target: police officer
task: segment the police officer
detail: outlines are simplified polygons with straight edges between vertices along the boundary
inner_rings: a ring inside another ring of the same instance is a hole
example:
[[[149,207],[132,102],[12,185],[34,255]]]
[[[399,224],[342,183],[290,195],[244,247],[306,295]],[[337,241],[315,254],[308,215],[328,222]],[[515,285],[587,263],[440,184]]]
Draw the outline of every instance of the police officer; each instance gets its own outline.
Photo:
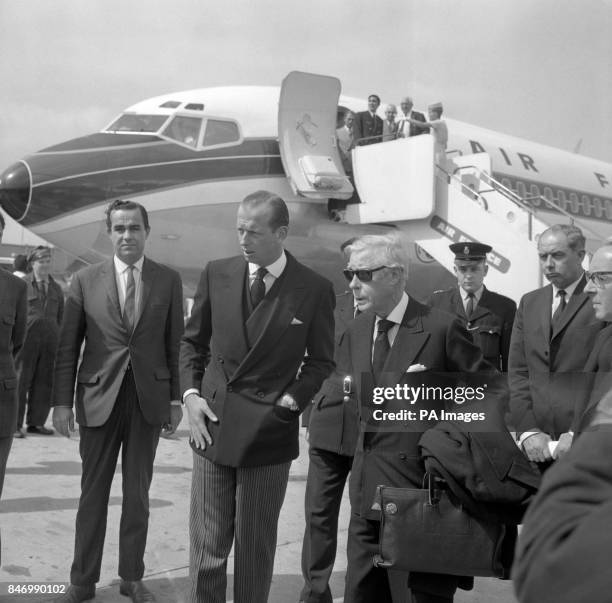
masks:
[[[476,242],[453,243],[449,247],[455,256],[454,269],[458,282],[458,286],[448,290],[434,292],[429,300],[430,305],[457,316],[464,324],[481,350],[486,360],[502,371],[507,371],[510,339],[517,304],[509,298],[488,290],[483,283],[488,270],[486,262],[486,254],[492,250],[491,246]]]

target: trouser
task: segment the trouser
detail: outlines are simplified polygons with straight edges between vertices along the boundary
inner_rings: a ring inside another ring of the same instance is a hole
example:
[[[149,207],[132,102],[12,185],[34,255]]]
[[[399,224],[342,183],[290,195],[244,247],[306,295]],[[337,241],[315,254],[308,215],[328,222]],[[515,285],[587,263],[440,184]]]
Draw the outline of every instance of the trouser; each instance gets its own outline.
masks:
[[[108,504],[112,480],[115,472],[119,452],[121,448],[123,498],[119,534],[119,576],[127,581],[140,580],[144,573],[144,554],[147,536],[149,511],[149,490],[153,473],[153,465],[161,426],[147,423],[140,409],[132,370],[127,370],[114,407],[105,425],[97,427],[80,427],[80,451],[82,462],[81,494],[76,521],[75,550],[70,583],[81,586],[93,585],[99,580],[107,518]]]
[[[332,603],[332,598],[329,583],[335,560],[337,545],[338,519],[343,491],[352,463],[352,456],[347,456],[321,449],[311,447],[309,451],[309,464],[305,498],[305,516],[306,524],[302,549],[302,572],[305,582],[299,599],[305,603]]]
[[[0,499],[2,493],[6,467],[12,443],[13,437],[12,435],[8,437],[1,437],[0,440]],[[1,563],[1,537],[0,539],[0,565]]]
[[[42,325],[35,325],[32,330],[28,331],[24,345],[18,356],[17,362],[19,374],[19,406],[16,429],[21,429],[25,418],[28,426],[40,426],[44,425],[49,414],[52,394],[54,365],[58,338],[57,332],[50,327]],[[28,409],[26,414],[26,404]]]
[[[226,602],[227,560],[234,542],[234,588],[233,599],[235,603],[267,603],[272,578],[277,536],[278,519],[288,483],[290,462],[274,465],[239,468],[218,465],[194,452],[190,521],[190,571],[191,585],[188,601],[192,603],[222,603]]]

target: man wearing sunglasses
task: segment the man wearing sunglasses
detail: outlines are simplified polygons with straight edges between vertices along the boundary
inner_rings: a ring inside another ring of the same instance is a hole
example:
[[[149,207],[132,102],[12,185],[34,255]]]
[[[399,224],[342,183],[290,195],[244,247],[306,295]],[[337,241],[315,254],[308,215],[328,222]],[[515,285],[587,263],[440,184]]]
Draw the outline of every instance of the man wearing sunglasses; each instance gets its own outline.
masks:
[[[492,369],[457,319],[448,314],[421,304],[406,293],[408,258],[404,247],[396,235],[366,235],[355,240],[347,249],[349,260],[344,274],[354,295],[360,314],[346,332],[341,342],[337,360],[339,374],[350,376],[353,382],[352,389],[363,411],[369,402],[370,383],[391,388],[409,383],[413,385],[422,381],[421,376],[431,378],[428,373],[472,373]],[[397,581],[388,575],[386,570],[372,566],[372,558],[378,551],[379,512],[372,510],[377,485],[383,483],[391,486],[420,488],[423,477],[423,467],[417,444],[424,427],[422,423],[405,429],[366,431],[363,421],[350,479],[351,516],[347,549],[348,565],[344,600],[352,603],[389,602],[409,586],[416,603],[444,603],[452,601],[459,579],[455,576],[414,572],[406,579],[406,574],[396,574]]]
[[[596,318],[606,324],[599,333],[594,343],[584,368],[585,378],[584,394],[582,403],[577,406],[576,419],[574,424],[576,432],[582,432],[594,423],[601,423],[603,418],[608,424],[612,419],[612,407],[610,403],[611,397],[604,398],[606,393],[612,389],[612,242],[608,242],[596,251],[590,263],[589,272],[586,273],[587,283],[584,291],[590,296]]]
[[[520,302],[512,331],[509,362],[510,409],[510,425],[516,430],[519,443],[530,460],[537,463],[542,471],[569,449],[572,440],[575,405],[581,394],[583,386],[583,371],[594,341],[604,324],[596,319],[588,294],[584,291],[586,283],[582,264],[585,254],[585,238],[578,227],[564,224],[551,226],[540,235],[538,242],[538,252],[543,273],[551,284],[524,295]]]

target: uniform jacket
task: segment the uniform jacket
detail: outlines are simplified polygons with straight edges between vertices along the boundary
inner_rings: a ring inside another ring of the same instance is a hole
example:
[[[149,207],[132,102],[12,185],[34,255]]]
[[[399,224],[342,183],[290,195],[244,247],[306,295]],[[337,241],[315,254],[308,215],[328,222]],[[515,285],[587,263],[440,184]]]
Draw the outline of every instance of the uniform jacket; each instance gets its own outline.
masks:
[[[94,427],[105,423],[113,409],[127,366],[131,363],[140,407],[146,421],[151,424],[163,424],[170,419],[170,400],[180,399],[178,360],[180,338],[183,332],[182,291],[181,280],[177,272],[145,258],[142,271],[140,310],[134,330],[130,336],[122,320],[113,259],[88,267],[75,274],[68,295],[57,354],[55,374],[54,406],[72,407],[74,398],[76,406],[76,419],[80,425]],[[82,360],[78,363],[82,342],[85,341]]]
[[[612,548],[612,465],[612,448],[611,425],[602,425],[595,430],[582,434],[563,458],[552,466],[544,475],[540,490],[526,514],[516,553],[513,577],[515,590],[521,603],[537,603],[548,601],[559,603],[573,603],[581,601],[592,603],[608,603],[612,589],[612,574],[609,561]]]
[[[574,432],[584,431],[589,425],[599,402],[612,388],[612,325],[608,325],[600,331],[584,366],[584,390],[578,398],[573,428]]]
[[[364,111],[356,113],[353,125],[353,132],[355,144],[360,145],[366,145],[381,142],[381,139],[383,131],[383,120],[377,115],[372,116],[369,111]],[[370,139],[361,141],[362,138],[370,138]],[[379,137],[377,138],[371,138],[369,137]]]
[[[343,337],[338,363],[338,373],[352,375],[361,411],[361,427],[350,482],[351,505],[354,512],[372,519],[379,519],[379,515],[371,510],[377,485],[404,487],[421,487],[424,469],[418,446],[419,437],[431,424],[415,421],[405,422],[399,429],[392,431],[367,431],[364,415],[372,385],[371,356],[375,318],[373,314],[364,313],[356,318]],[[411,298],[386,362],[380,387],[390,387],[406,383],[417,385],[434,375],[431,384],[441,383],[435,373],[472,373],[492,370],[459,321],[445,313],[422,304]],[[413,373],[407,372],[410,366],[422,364],[428,371]],[[427,408],[429,403],[423,402],[412,407],[406,401],[405,408]]]
[[[348,401],[344,400],[345,395],[343,389],[343,376],[335,372],[325,381],[315,397],[311,406],[309,426],[309,443],[311,447],[329,451],[346,456],[353,456],[359,430],[359,419],[356,399],[354,395],[348,396]],[[335,335],[336,349],[339,348],[344,332],[353,321],[354,313],[354,300],[352,292],[348,291],[336,297],[335,328]]]
[[[480,300],[469,321],[466,316],[462,298],[458,286],[447,290],[434,292],[428,302],[432,306],[456,316],[466,328],[482,351],[484,358],[498,369],[503,371],[507,371],[511,332],[516,311],[516,303],[508,297],[489,291],[485,286]]]
[[[574,417],[575,404],[584,388],[583,380],[576,377],[581,375],[597,334],[606,324],[596,319],[589,296],[584,292],[585,280],[584,275],[567,305],[557,326],[551,334],[552,285],[547,286],[528,293],[521,299],[512,332],[509,358],[510,422],[519,433],[536,428],[556,439],[571,428]]]
[[[215,463],[236,467],[284,463],[298,456],[299,413],[274,404],[285,393],[292,395],[302,410],[308,405],[333,367],[334,295],[331,283],[297,261],[287,252],[287,266],[248,319],[246,305],[248,264],[241,256],[210,262],[203,271],[197,290],[192,311],[181,347],[181,380],[183,392],[191,388],[198,389],[219,419],[218,423],[207,422],[213,442],[205,451],[195,450]]]
[[[420,134],[429,133],[430,128],[426,126],[420,126],[410,123],[409,136],[415,136]],[[426,122],[425,116],[421,113],[416,111],[411,111],[410,118],[424,123]],[[403,138],[403,129],[402,127],[405,120],[400,116],[398,122],[398,136]]]
[[[27,302],[27,286],[21,279],[0,268],[0,438],[12,437],[17,422],[18,404],[17,391],[18,379],[14,359],[22,347],[26,332]]]
[[[46,296],[43,298],[34,279],[33,273],[29,273],[23,279],[27,286],[28,311],[27,322],[28,332],[40,322],[42,322],[45,328],[51,328],[58,331],[62,321],[64,306],[64,296],[62,290],[58,284],[49,275]]]

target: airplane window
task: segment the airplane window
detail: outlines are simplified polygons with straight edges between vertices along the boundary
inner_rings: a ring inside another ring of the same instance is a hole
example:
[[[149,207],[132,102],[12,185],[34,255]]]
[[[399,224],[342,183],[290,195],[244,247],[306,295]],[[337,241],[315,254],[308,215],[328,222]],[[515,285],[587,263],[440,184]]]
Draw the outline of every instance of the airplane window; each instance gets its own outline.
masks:
[[[237,124],[233,122],[209,119],[207,122],[206,130],[204,135],[203,146],[211,146],[235,142],[239,140],[240,136]]]
[[[123,114],[105,130],[109,132],[156,132],[163,124],[166,120],[168,116],[161,115]]]
[[[162,133],[163,135],[195,148],[198,142],[200,127],[202,122],[201,118],[197,118],[185,116],[175,116],[169,125]]]
[[[204,109],[204,104],[200,103],[190,103],[185,106],[185,109],[190,110],[198,110],[203,111]]]
[[[180,102],[176,101],[167,101],[160,105],[161,108],[176,108],[180,106]]]

